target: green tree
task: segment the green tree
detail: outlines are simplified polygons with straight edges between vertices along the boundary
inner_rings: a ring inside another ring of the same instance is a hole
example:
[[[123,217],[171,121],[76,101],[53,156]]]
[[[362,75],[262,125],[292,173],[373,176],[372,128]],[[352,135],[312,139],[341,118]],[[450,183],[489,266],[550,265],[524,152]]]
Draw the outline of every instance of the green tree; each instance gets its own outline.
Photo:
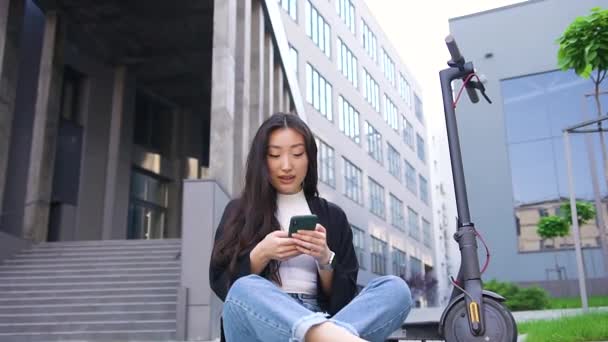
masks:
[[[584,201],[576,201],[576,208],[578,219],[579,227],[585,224],[594,218],[596,213],[595,207],[592,203]],[[568,224],[571,224],[572,220],[570,203],[565,202],[560,207],[561,214]]]
[[[562,216],[551,216],[542,217],[537,226],[537,232],[540,237],[544,239],[547,239],[559,237],[563,237],[568,235],[570,231],[570,227],[567,221],[563,217]]]
[[[608,71],[608,10],[597,7],[591,9],[591,13],[586,16],[577,17],[565,30],[557,40],[559,47],[557,58],[559,67],[564,71],[572,69],[580,76],[586,79],[590,77],[594,84],[594,97],[598,117],[603,115],[600,99],[600,86],[606,78]],[[608,156],[601,122],[597,123],[600,134],[600,140],[604,170],[604,180],[608,186]],[[600,243],[608,271],[608,235],[606,229],[602,224],[599,228],[601,238]]]
[[[537,234],[544,239],[569,236],[570,232],[570,229],[572,221],[572,216],[569,203],[565,202],[560,207],[560,216],[555,215],[547,216],[541,218],[537,225]],[[576,206],[579,226],[583,225],[595,217],[595,208],[592,203],[584,201],[577,201]]]

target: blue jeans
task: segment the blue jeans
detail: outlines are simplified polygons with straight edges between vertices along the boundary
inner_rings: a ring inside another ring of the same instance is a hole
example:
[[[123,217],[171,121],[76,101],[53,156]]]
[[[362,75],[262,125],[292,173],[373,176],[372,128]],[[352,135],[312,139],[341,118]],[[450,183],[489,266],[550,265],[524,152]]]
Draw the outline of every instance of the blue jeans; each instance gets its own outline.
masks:
[[[256,341],[271,342],[278,341],[305,342],[304,338],[310,327],[329,321],[348,330],[354,335],[366,340],[376,342],[384,341],[390,334],[400,327],[411,309],[412,300],[410,291],[404,280],[394,276],[382,276],[371,281],[351,302],[330,318],[328,314],[320,312],[319,306],[315,299],[300,295],[291,295],[286,293],[269,280],[256,275],[250,275],[238,279],[231,287],[225,300],[223,312],[224,330],[227,342],[243,342]]]

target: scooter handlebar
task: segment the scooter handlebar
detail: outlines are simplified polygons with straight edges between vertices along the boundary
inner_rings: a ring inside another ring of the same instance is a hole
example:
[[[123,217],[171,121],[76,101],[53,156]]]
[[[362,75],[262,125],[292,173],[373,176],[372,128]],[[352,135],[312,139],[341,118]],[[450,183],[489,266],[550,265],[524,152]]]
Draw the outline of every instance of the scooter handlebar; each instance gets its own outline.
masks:
[[[448,35],[445,39],[446,44],[452,58],[453,63],[454,62],[459,62],[464,59],[459,50],[455,40],[453,36],[452,35]]]
[[[460,52],[455,40],[452,35],[448,35],[445,39],[446,44],[452,58],[452,62],[457,63],[464,63],[464,58]],[[466,86],[466,90],[469,98],[472,103],[476,103],[479,102],[479,97],[475,89],[472,85],[468,84]]]

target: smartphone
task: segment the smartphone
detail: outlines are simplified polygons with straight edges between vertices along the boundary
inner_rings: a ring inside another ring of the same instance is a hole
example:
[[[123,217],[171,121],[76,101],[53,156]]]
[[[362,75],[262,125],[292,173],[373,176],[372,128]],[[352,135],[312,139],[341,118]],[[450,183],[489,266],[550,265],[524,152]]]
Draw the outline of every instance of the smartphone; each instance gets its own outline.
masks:
[[[291,235],[299,230],[314,230],[318,221],[318,217],[315,215],[299,215],[291,217],[290,221],[289,232],[288,236],[291,237]]]

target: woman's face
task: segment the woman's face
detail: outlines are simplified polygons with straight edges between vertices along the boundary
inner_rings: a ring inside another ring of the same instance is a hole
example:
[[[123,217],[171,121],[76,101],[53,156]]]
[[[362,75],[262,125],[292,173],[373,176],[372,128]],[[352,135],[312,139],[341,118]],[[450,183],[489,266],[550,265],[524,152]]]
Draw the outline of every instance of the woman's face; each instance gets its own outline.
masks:
[[[278,193],[285,194],[292,194],[300,191],[307,172],[308,162],[304,137],[294,129],[288,128],[281,128],[272,132],[269,138],[267,156],[267,164],[271,179],[271,183]]]

